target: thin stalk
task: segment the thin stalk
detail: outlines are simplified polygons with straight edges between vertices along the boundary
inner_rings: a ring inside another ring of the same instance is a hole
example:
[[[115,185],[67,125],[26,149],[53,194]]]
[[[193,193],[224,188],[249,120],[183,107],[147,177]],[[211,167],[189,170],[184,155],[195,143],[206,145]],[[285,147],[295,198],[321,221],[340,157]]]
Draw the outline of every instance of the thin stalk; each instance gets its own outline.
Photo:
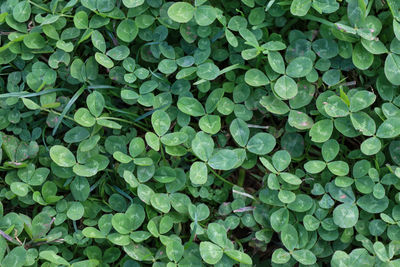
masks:
[[[49,13],[51,13],[51,10],[48,9],[43,7],[40,5],[32,1],[29,1],[29,3],[39,8],[40,9],[41,9]]]
[[[149,130],[145,127],[141,126],[141,125],[131,121],[126,120],[121,118],[109,117],[99,117],[102,119],[106,119],[118,121],[130,124],[138,127],[147,132],[149,132]]]
[[[245,173],[246,175],[245,169],[241,168],[239,170],[238,185],[238,186],[243,187],[244,182],[245,178]]]
[[[227,180],[214,171],[211,167],[207,166],[210,171],[219,179],[225,183],[231,186],[235,186],[236,185],[231,182]]]
[[[368,5],[366,9],[366,15],[364,16],[368,16],[371,10],[372,6],[372,5],[375,1],[370,0],[368,3]]]
[[[301,18],[307,19],[305,20],[310,20],[315,21],[321,23],[330,27],[334,27],[335,24],[325,19],[321,18],[311,15],[308,14]]]

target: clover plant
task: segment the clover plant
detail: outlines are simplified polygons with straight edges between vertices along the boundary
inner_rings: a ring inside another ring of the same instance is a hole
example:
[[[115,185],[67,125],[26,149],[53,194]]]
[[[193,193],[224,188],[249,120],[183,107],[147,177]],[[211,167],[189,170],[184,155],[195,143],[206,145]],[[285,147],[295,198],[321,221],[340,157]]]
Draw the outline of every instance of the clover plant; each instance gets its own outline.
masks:
[[[0,7],[0,266],[78,266],[152,266],[156,267],[215,266],[400,266],[400,0],[177,0],[2,0]]]

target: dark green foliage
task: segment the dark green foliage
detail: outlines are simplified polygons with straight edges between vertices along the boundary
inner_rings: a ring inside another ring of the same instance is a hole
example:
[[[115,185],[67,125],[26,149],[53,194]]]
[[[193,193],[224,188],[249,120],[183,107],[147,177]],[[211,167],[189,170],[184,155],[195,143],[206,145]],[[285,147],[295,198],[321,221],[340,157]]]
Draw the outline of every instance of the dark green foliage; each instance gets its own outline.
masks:
[[[399,266],[400,248],[400,2],[396,0],[192,0],[177,2],[162,0],[2,0],[0,6],[0,266],[124,266],[332,266]]]

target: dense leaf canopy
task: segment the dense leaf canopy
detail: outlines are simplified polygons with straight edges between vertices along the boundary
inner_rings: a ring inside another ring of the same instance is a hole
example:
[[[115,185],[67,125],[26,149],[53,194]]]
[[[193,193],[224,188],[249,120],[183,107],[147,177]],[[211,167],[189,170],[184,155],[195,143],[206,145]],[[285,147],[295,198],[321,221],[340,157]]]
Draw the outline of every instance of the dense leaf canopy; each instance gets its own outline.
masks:
[[[2,0],[0,6],[0,266],[75,266],[152,266],[156,267],[215,266],[400,266],[400,0],[110,0]]]

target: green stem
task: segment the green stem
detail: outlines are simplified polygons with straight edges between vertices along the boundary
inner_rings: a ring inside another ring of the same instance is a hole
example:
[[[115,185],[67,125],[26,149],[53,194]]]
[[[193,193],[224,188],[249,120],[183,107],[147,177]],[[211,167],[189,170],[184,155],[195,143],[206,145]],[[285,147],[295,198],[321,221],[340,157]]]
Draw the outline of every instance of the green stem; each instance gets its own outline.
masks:
[[[164,146],[160,145],[161,156],[162,156],[164,163],[167,163],[167,160],[166,160],[164,152],[163,147]]]
[[[51,10],[48,9],[43,7],[40,5],[32,1],[29,1],[29,3],[39,8],[40,9],[41,9],[49,13],[51,13]]]
[[[311,15],[308,14],[301,18],[305,18],[303,19],[314,21],[319,22],[326,25],[330,27],[334,27],[334,23],[331,22],[325,19],[324,19]]]
[[[245,177],[246,171],[245,173],[245,169],[241,168],[239,170],[238,185],[238,186],[243,187]]]
[[[126,120],[121,118],[111,117],[99,117],[102,119],[107,119],[111,120],[118,121],[130,124],[138,127],[147,132],[151,131],[150,130],[134,122]]]
[[[53,111],[53,110],[41,107],[40,109],[44,111],[58,115],[61,115],[61,113],[56,111]],[[64,115],[64,117],[70,120],[74,121],[74,120],[73,118],[66,115]]]
[[[368,16],[371,10],[372,6],[372,4],[376,1],[372,1],[372,0],[368,2],[368,5],[366,11],[366,16]]]
[[[230,186],[234,186],[236,185],[231,182],[227,180],[218,174],[209,166],[207,166],[210,171],[219,179],[225,183],[229,184]]]

